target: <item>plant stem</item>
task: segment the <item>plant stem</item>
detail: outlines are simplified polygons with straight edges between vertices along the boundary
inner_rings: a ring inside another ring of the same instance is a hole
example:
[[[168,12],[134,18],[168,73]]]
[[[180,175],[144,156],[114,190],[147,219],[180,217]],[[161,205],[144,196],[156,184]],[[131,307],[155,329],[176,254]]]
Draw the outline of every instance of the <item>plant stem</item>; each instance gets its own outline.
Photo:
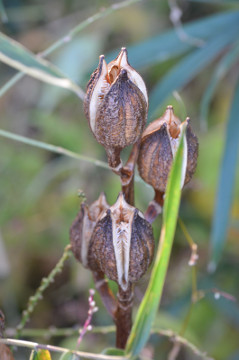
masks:
[[[115,298],[114,295],[110,289],[108,285],[108,283],[104,276],[105,275],[101,272],[93,272],[93,276],[95,284],[95,287],[98,291],[101,297],[103,303],[106,309],[114,321],[117,307],[117,303]]]
[[[134,172],[139,152],[140,142],[141,141],[136,142],[133,147],[128,160],[125,166],[121,168],[120,172],[119,174],[121,179],[122,191],[124,195],[125,199],[130,205],[134,206]]]
[[[78,336],[79,334],[79,327],[75,328],[60,328],[50,327],[47,329],[29,328],[25,328],[21,330],[21,334],[23,338],[28,337],[34,338],[37,337],[41,337],[44,339],[48,339],[52,337],[67,337]],[[93,326],[92,331],[90,332],[97,334],[107,334],[115,332],[115,326],[113,325],[111,326]],[[7,328],[5,331],[6,336],[9,337],[15,337],[18,331],[14,328]]]
[[[119,348],[124,349],[129,335],[131,330],[132,324],[132,316],[133,296],[134,296],[132,284],[129,284],[128,289],[125,291],[119,286],[117,297],[118,301],[118,305],[116,315],[116,321],[115,319],[116,327],[116,347]]]
[[[70,250],[70,245],[69,245],[65,247],[63,255],[54,268],[50,273],[47,278],[43,278],[40,285],[35,294],[35,295],[30,297],[28,303],[27,308],[23,313],[23,315],[21,321],[17,327],[17,336],[18,338],[20,334],[26,323],[29,319],[31,314],[34,310],[37,304],[42,297],[43,293],[50,284],[50,283],[54,281],[55,276],[62,271],[65,262],[72,254]]]
[[[196,265],[197,259],[198,261],[198,256],[197,251],[198,247],[196,243],[194,242],[185,225],[181,218],[179,216],[178,221],[178,222],[190,247],[191,249],[191,256],[188,264],[191,266],[192,266]]]
[[[0,344],[3,344],[15,346],[24,347],[32,349],[45,349],[53,352],[57,352],[64,353],[69,352],[69,349],[61,347],[55,346],[50,345],[40,344],[36,342],[31,342],[22,340],[10,339],[0,339]],[[116,356],[110,355],[110,356],[99,354],[95,354],[87,352],[79,351],[71,351],[71,353],[86,359],[99,360],[125,360],[129,358],[125,356]]]
[[[79,334],[79,329],[71,328],[58,328],[40,329],[36,329],[28,328],[22,330],[22,336],[27,337],[41,337],[49,339],[50,337],[63,336],[65,337],[76,336]],[[175,342],[179,343],[184,346],[191,351],[196,355],[201,357],[201,359],[208,360],[213,360],[207,356],[205,352],[200,351],[196,346],[183,337],[175,333],[171,330],[167,330],[163,329],[153,328],[150,333],[153,334],[169,338]],[[107,334],[111,333],[115,331],[115,326],[94,326],[91,333]],[[12,337],[16,335],[16,329],[12,328],[7,328],[5,332],[8,337]]]

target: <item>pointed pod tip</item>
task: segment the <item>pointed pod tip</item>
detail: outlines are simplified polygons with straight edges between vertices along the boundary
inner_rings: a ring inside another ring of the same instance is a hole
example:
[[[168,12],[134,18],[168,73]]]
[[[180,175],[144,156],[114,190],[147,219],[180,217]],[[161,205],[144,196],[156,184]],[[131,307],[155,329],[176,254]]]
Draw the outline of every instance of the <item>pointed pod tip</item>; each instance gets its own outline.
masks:
[[[128,78],[127,70],[123,68],[122,70],[121,68],[120,75],[119,76],[123,79],[127,80]]]

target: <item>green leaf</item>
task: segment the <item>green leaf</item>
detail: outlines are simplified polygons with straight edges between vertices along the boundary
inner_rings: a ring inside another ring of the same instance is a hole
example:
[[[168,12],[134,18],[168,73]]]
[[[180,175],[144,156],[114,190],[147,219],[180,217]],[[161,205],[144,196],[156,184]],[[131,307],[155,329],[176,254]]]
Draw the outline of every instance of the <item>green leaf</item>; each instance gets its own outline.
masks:
[[[214,38],[206,43],[202,48],[195,50],[184,58],[171,70],[163,77],[153,90],[150,95],[149,101],[150,107],[149,114],[152,116],[155,112],[159,106],[174,91],[180,89],[186,84],[195,76],[207,65],[227,46],[238,38],[239,24],[239,18],[236,23],[231,24],[225,32],[225,29],[221,32]]]
[[[76,355],[74,354],[70,351],[64,353],[60,356],[59,360],[79,360],[80,358]]]
[[[135,45],[127,47],[129,54],[129,59],[132,66],[139,68],[162,62],[166,60],[184,54],[196,47],[189,42],[180,40],[176,31],[174,29],[157,35]],[[226,28],[238,23],[239,21],[239,11],[234,11],[232,12],[224,12],[198,20],[187,23],[183,28],[186,34],[190,37],[201,39],[205,41],[214,38],[218,33],[222,32]],[[109,54],[106,58],[108,62],[118,55],[118,50]]]
[[[154,266],[152,272],[149,284],[142,302],[137,313],[135,321],[126,346],[126,354],[134,356],[138,355],[145,345],[150,334],[150,330],[154,321],[161,297],[171,252],[177,220],[181,193],[180,187],[182,170],[184,145],[182,135],[180,142],[180,144],[171,169],[167,185],[163,215],[163,220],[159,245]]]
[[[233,199],[233,191],[235,180],[239,148],[239,123],[238,119],[239,109],[239,83],[238,81],[235,91],[231,106],[228,123],[227,124],[226,132],[225,147],[220,171],[218,187],[215,206],[211,236],[211,261],[209,265],[209,270],[215,270],[222,253],[226,239],[231,207]]]
[[[8,19],[5,9],[3,2],[3,0],[0,0],[0,16],[3,23],[8,22]]]
[[[207,122],[209,107],[210,102],[220,80],[224,77],[226,73],[237,60],[238,62],[239,50],[239,43],[237,43],[236,46],[231,49],[221,60],[215,71],[207,88],[203,96],[201,103],[200,119],[203,125],[204,123],[204,126]]]
[[[75,92],[78,96],[82,97],[85,95],[80,87],[68,78],[63,75],[58,69],[48,62],[35,55],[28,50],[19,43],[3,34],[4,33],[0,33],[0,60],[10,66],[42,81],[61,87],[69,89]]]
[[[30,356],[30,360],[51,360],[51,356],[49,351],[44,349],[40,349],[38,350],[34,350],[32,351]]]

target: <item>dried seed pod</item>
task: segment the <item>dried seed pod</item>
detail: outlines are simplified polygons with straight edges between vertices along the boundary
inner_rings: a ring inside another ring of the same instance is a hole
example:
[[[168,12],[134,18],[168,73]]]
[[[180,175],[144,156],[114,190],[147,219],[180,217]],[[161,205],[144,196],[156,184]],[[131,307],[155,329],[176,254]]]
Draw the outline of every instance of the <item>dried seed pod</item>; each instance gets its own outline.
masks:
[[[103,55],[100,56],[99,65],[92,75],[87,87],[86,96],[84,102],[84,108],[90,127],[98,142],[104,146],[108,156],[110,166],[114,168],[120,165],[120,151],[127,146],[135,143],[140,137],[146,122],[148,103],[148,99],[146,87],[143,80],[139,74],[128,64],[127,49],[123,47],[116,59],[107,65]]]
[[[99,217],[102,212],[109,208],[109,206],[106,200],[104,193],[101,193],[100,197],[93,203],[88,207],[85,203],[81,204],[81,209],[79,212],[70,229],[70,240],[73,253],[77,260],[81,262],[84,267],[88,267],[88,259],[87,261],[89,244],[92,232]]]
[[[90,242],[88,257],[88,262],[91,268],[100,269],[108,278],[117,282],[125,292],[129,284],[137,281],[143,276],[152,262],[154,251],[154,243],[152,227],[144,218],[143,214],[137,209],[125,202],[122,192],[118,198],[116,203],[107,210],[102,213],[99,220],[94,228]]]
[[[188,118],[182,123],[174,114],[172,106],[168,106],[163,116],[160,118],[152,122],[143,132],[138,160],[138,167],[140,175],[146,183],[151,184],[156,191],[165,192],[166,188],[167,180],[172,163],[178,147],[183,124],[187,124],[186,131],[184,138],[184,150],[183,169],[182,186],[190,181],[196,168],[198,153],[198,142],[197,138],[193,133],[190,124],[190,119]]]

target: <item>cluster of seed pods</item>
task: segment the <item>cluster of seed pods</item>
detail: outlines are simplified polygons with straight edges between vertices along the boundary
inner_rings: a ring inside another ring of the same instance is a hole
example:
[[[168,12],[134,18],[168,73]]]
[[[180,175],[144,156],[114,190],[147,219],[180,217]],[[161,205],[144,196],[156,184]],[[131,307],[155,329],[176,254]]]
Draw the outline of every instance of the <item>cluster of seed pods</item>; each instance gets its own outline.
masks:
[[[184,143],[182,187],[190,181],[196,168],[198,152],[198,143],[197,138],[192,131],[189,117],[183,123],[174,113],[172,106],[168,106],[164,114],[146,127],[148,107],[148,97],[145,84],[141,76],[129,65],[126,47],[122,49],[116,59],[107,64],[102,54],[100,58],[98,68],[94,71],[88,84],[84,104],[84,109],[90,128],[96,139],[105,148],[110,168],[121,177],[122,189],[114,205],[110,206],[107,202],[103,192],[94,203],[89,206],[83,203],[79,212],[71,227],[70,238],[73,253],[78,261],[85,267],[91,270],[97,279],[103,281],[105,276],[109,279],[116,281],[119,287],[118,305],[113,303],[111,291],[102,290],[103,297],[116,323],[120,324],[119,318],[132,302],[132,285],[144,275],[152,262],[154,253],[154,243],[153,232],[150,219],[135,207],[131,197],[126,196],[126,188],[132,184],[134,171],[137,162],[140,175],[144,181],[152,186],[155,191],[155,205],[163,206],[162,197],[165,193],[169,172],[180,141],[180,137],[184,136]],[[135,146],[131,161],[124,167],[120,157],[121,151],[126,147],[131,145]],[[118,347],[124,347],[125,339],[118,343]]]

